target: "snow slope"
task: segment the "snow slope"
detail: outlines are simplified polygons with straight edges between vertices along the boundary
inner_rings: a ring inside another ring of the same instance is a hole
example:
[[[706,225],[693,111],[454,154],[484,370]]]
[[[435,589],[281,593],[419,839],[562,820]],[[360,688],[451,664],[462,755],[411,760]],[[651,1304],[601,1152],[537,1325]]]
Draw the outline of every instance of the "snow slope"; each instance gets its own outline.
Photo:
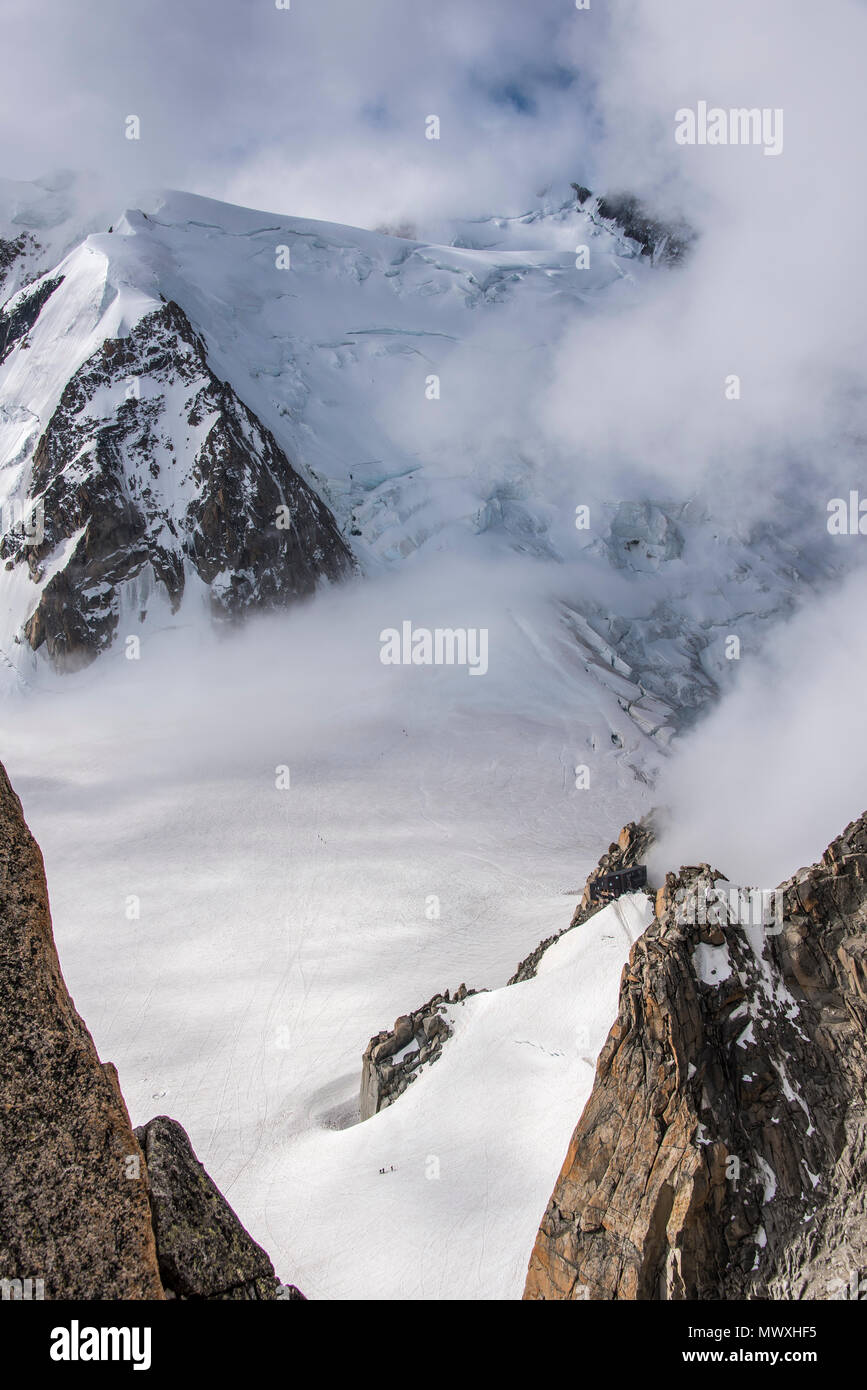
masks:
[[[481,439],[459,459],[438,458],[432,477],[414,478],[426,460],[415,432],[417,419],[426,434],[439,407],[448,414],[448,361],[487,315],[500,333],[519,301],[522,358],[554,342],[567,314],[600,297],[622,299],[646,271],[632,244],[593,227],[594,258],[591,270],[576,270],[573,250],[477,251],[423,245],[373,232],[255,212],[184,194],[168,194],[127,212],[107,231],[88,236],[57,264],[52,274],[64,277],[22,349],[0,371],[5,428],[0,434],[0,461],[25,464],[68,379],[106,338],[122,336],[166,298],[178,302],[208,344],[210,363],[320,485],[342,522],[360,525],[362,558],[399,559],[452,521],[466,522],[485,503],[490,469],[507,481],[519,466],[516,459],[491,459],[490,443]],[[431,373],[445,378],[446,402],[429,401],[424,391]],[[483,369],[493,346],[483,338],[473,352]],[[570,241],[588,220],[573,213]],[[11,494],[27,475],[23,468],[6,486]],[[468,463],[474,476],[460,483]]]
[[[389,1299],[520,1299],[530,1252],[577,1119],[592,1089],[596,1060],[616,1013],[620,975],[630,947],[654,916],[649,898],[635,893],[609,905],[579,929],[562,937],[543,956],[537,978],[452,1004],[446,1015],[455,1030],[438,1061],[421,1069],[418,1078],[398,1101],[363,1124],[338,1132],[319,1131],[297,1145],[288,1160],[277,1160],[256,1187],[274,1235],[296,1222],[294,1256],[303,1263],[308,1291],[338,1297]],[[297,1196],[315,1184],[322,1225],[308,1233],[297,1226]]]

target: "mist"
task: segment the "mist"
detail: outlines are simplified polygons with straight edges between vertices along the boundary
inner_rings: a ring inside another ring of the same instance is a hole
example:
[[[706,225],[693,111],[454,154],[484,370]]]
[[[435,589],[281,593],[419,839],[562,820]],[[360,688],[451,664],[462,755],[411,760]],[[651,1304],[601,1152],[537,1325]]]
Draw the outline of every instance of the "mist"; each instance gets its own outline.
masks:
[[[804,608],[794,619],[770,635],[761,656],[744,667],[734,691],[683,741],[665,768],[655,792],[667,826],[652,854],[652,868],[658,876],[681,865],[708,862],[735,882],[766,888],[774,887],[801,867],[815,862],[833,838],[867,809],[867,722],[864,717],[864,690],[867,677],[867,636],[863,619],[865,592],[863,574],[855,573],[839,589]]]

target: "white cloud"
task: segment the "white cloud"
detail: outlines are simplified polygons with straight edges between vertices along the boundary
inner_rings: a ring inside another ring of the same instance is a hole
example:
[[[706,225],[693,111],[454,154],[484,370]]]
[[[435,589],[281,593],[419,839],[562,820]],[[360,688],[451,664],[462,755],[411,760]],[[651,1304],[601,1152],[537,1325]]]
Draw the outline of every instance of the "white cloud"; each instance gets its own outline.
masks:
[[[560,31],[576,17],[551,0],[530,9],[520,0],[443,0],[435,6],[391,0],[318,0],[279,10],[268,0],[241,5],[201,0],[118,6],[105,0],[83,0],[74,7],[52,0],[35,10],[24,0],[14,0],[4,12],[4,49],[21,60],[8,64],[0,99],[0,117],[6,134],[7,176],[32,179],[59,165],[106,170],[118,186],[129,191],[151,184],[174,185],[287,213],[367,224],[390,217],[520,206],[550,177],[568,177],[584,146],[586,97],[575,84]],[[132,112],[142,119],[141,141],[126,141],[122,122]],[[443,122],[440,142],[425,140],[424,119],[434,112]]]
[[[762,655],[745,663],[737,688],[681,746],[658,787],[660,803],[666,806],[670,826],[652,855],[657,874],[688,863],[709,862],[734,881],[768,889],[819,857],[829,842],[867,808],[867,725],[864,718],[864,692],[867,681],[867,636],[864,575],[857,572],[839,590],[816,601],[770,638]]]

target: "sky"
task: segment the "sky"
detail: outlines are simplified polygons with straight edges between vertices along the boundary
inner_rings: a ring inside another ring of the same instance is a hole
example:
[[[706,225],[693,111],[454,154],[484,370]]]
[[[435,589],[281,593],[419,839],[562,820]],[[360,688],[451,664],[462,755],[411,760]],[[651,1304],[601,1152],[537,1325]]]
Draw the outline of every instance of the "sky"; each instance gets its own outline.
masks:
[[[3,177],[30,180],[64,167],[102,176],[118,204],[153,186],[170,186],[273,211],[369,226],[409,224],[433,240],[447,218],[523,212],[573,179],[605,192],[625,187],[645,196],[663,213],[685,211],[696,226],[733,234],[731,255],[741,256],[738,212],[748,202],[753,245],[779,240],[784,219],[804,218],[798,238],[810,239],[809,212],[819,201],[840,233],[864,205],[854,177],[866,106],[859,65],[867,37],[865,0],[764,0],[760,8],[749,0],[665,0],[590,0],[586,11],[569,0],[348,0],[121,0],[3,0],[4,51],[27,58],[7,64],[0,96]],[[674,143],[674,113],[699,101],[785,110],[783,157],[764,158],[761,150],[685,148]],[[766,267],[767,296],[777,291],[786,263]],[[140,119],[140,140],[125,138],[130,115]],[[438,116],[440,139],[426,139],[426,120]],[[816,252],[804,245],[798,254],[815,263]]]

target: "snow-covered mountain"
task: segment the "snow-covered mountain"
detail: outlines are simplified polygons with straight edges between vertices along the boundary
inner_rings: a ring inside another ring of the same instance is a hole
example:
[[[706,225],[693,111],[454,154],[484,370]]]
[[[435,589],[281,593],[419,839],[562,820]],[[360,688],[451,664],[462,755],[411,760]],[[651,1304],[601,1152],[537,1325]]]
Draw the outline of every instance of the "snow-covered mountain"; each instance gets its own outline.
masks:
[[[757,528],[715,515],[702,498],[621,497],[607,490],[579,441],[567,459],[545,439],[531,411],[564,329],[580,315],[628,314],[654,276],[678,274],[649,254],[648,223],[636,221],[633,205],[574,196],[515,217],[453,227],[455,246],[433,246],[386,234],[256,212],[180,193],[152,195],[97,232],[84,188],[67,176],[42,185],[0,184],[0,267],[7,297],[0,311],[0,486],[6,567],[0,578],[0,646],[8,666],[32,681],[48,661],[68,669],[149,625],[165,628],[182,608],[184,623],[282,604],[359,569],[367,576],[398,567],[418,553],[450,551],[584,567],[559,581],[562,620],[592,667],[622,678],[617,692],[650,730],[701,705],[731,674],[722,643],[734,616],[746,647],[828,563],[818,552],[798,554],[784,522]],[[576,530],[576,511],[590,492],[600,500],[591,526]],[[609,215],[623,205],[633,238]]]
[[[23,565],[39,602],[23,626],[26,639],[35,651],[44,643],[55,664],[66,667],[84,662],[113,641],[122,612],[132,624],[143,621],[154,597],[176,611],[192,578],[207,591],[213,609],[227,614],[312,593],[319,579],[338,579],[350,569],[350,556],[327,509],[290,465],[276,441],[242,403],[228,384],[218,381],[207,365],[205,351],[182,311],[170,301],[138,321],[127,336],[110,339],[71,376],[32,457],[29,499],[40,507],[42,540],[5,545],[13,570]],[[28,300],[24,291],[15,301],[26,320]]]

